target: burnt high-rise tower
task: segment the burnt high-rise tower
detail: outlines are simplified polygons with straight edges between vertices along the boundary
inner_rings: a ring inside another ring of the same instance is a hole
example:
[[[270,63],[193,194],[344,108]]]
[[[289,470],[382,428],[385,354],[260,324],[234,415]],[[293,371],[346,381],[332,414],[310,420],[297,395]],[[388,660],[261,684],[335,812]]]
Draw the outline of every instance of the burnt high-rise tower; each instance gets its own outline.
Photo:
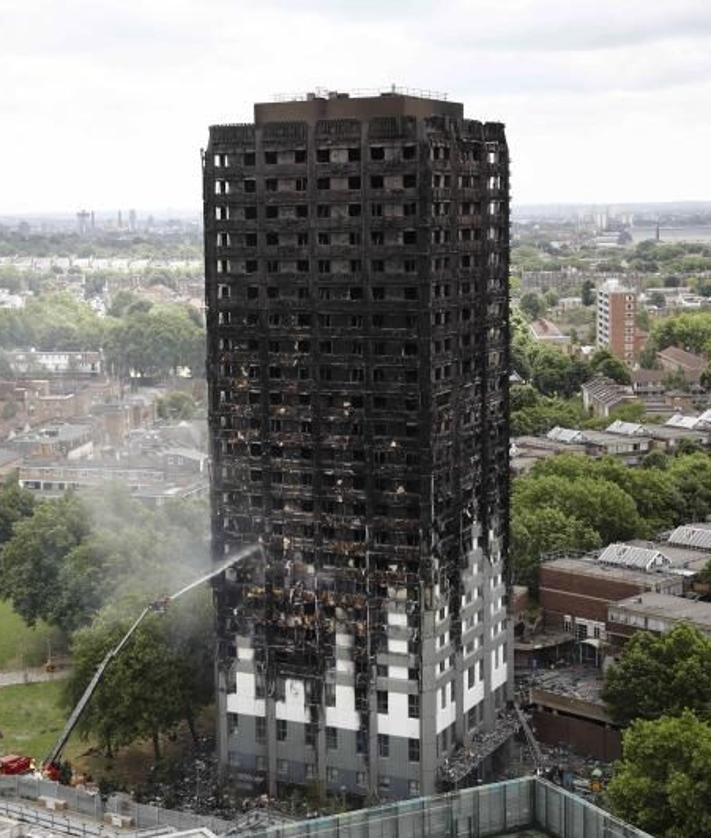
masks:
[[[493,721],[511,686],[511,651],[506,606],[506,556],[508,517],[508,155],[503,125],[464,119],[462,104],[391,92],[362,99],[334,93],[256,105],[254,124],[212,126],[204,164],[204,190],[210,420],[213,456],[213,543],[216,560],[244,542],[262,541],[265,555],[216,591],[219,626],[220,757],[241,784],[319,784],[334,791],[395,798],[435,791],[444,760]]]

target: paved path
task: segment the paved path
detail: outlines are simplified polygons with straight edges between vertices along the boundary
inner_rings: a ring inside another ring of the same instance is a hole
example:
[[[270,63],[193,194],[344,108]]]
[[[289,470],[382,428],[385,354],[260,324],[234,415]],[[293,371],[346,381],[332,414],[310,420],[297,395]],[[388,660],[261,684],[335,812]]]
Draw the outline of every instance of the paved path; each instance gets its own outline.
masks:
[[[35,667],[21,670],[7,671],[0,671],[0,687],[23,684],[36,683],[40,683],[64,679],[70,675],[71,670],[67,668],[57,670],[53,672],[48,672],[42,667]]]

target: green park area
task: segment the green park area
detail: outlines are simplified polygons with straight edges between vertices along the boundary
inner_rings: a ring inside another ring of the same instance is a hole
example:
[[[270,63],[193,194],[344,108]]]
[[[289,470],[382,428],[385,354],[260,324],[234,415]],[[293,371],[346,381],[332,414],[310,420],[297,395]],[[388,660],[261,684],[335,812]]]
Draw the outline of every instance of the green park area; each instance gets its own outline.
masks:
[[[9,602],[0,600],[0,670],[10,670],[45,665],[50,653],[55,655],[63,650],[62,636],[60,631],[49,626],[41,620],[33,627],[29,627],[13,609]]]
[[[9,686],[0,688],[0,751],[6,753],[17,753],[34,757],[39,764],[45,757],[64,726],[66,711],[62,702],[63,680],[44,683]],[[71,760],[88,748],[78,737],[67,745],[65,756]]]

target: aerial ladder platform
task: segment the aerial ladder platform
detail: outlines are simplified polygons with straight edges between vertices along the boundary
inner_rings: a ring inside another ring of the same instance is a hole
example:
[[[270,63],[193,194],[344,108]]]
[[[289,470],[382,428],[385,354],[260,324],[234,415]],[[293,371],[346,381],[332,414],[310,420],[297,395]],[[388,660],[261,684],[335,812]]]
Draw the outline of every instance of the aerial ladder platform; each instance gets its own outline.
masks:
[[[49,779],[58,780],[60,773],[61,755],[67,742],[109,667],[115,658],[121,653],[137,630],[149,614],[163,614],[170,604],[202,584],[213,579],[256,553],[263,554],[263,547],[259,544],[252,544],[233,554],[231,558],[204,575],[188,584],[172,595],[159,598],[146,606],[116,646],[107,653],[99,665],[81,697],[73,709],[58,739],[42,764],[42,772]]]

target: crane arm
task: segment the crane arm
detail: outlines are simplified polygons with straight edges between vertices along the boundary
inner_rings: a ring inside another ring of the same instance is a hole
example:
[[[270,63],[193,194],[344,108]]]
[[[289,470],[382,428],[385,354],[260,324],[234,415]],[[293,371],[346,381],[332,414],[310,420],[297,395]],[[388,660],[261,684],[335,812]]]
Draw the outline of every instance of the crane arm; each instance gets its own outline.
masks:
[[[260,544],[252,544],[244,548],[218,567],[187,585],[171,596],[154,601],[144,609],[117,645],[109,651],[103,659],[69,717],[60,736],[47,757],[43,765],[56,773],[61,754],[67,742],[113,659],[119,655],[148,614],[154,612],[160,613],[164,612],[166,605],[207,581],[217,576],[254,553],[263,551]]]

